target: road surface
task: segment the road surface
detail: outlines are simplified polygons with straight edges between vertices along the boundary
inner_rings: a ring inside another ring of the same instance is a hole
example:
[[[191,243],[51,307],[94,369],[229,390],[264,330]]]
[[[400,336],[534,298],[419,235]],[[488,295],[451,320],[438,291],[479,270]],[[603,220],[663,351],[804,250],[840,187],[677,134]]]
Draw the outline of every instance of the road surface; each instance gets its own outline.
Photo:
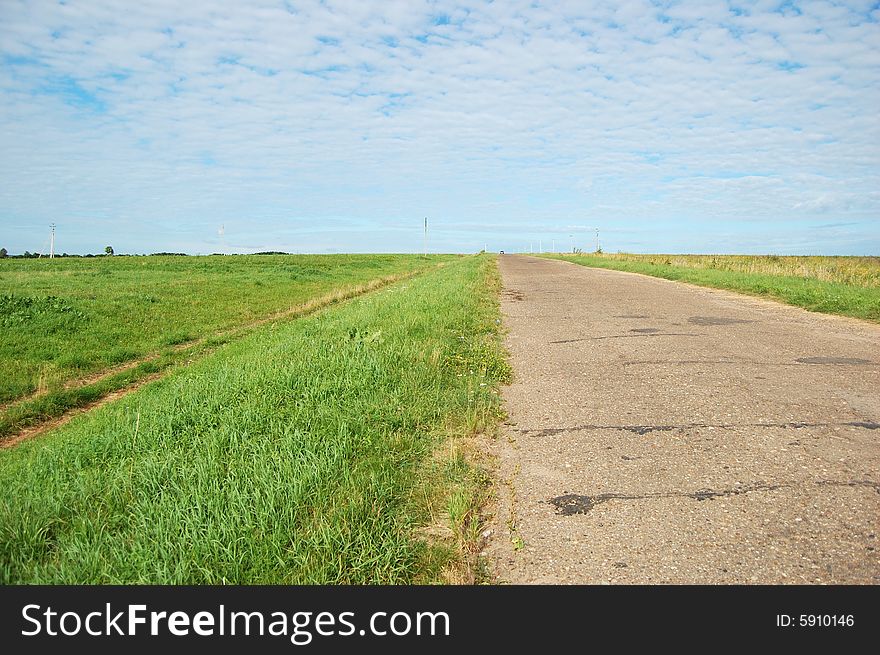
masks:
[[[515,378],[504,394],[510,420],[490,447],[498,460],[498,499],[491,539],[484,552],[497,581],[513,583],[880,583],[880,326],[845,318],[821,315],[760,299],[643,276],[530,257],[501,255],[502,307]]]

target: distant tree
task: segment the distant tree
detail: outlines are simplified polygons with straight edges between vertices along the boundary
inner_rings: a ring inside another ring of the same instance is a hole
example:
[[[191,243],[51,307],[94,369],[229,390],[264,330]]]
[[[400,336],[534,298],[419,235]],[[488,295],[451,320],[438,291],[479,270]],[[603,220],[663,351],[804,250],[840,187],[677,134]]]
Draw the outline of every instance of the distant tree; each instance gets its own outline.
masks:
[[[0,248],[0,259],[7,258],[8,254],[6,248]]]
[[[104,251],[106,255],[111,255],[111,257],[114,253],[114,249],[109,245],[105,247]]]
[[[30,252],[26,250],[23,254],[22,256],[25,258],[29,258],[31,257],[31,253]]]

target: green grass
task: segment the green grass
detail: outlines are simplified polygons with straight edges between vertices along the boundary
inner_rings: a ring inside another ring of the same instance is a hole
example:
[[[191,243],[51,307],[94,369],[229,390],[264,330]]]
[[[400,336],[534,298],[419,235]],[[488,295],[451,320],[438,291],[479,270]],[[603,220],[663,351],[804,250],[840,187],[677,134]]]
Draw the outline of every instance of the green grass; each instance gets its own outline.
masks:
[[[69,381],[124,363],[280,312],[335,289],[362,284],[372,279],[419,269],[445,258],[437,257],[427,260],[414,255],[313,255],[305,256],[114,257],[48,259],[0,259],[0,359],[5,365],[0,381],[0,403],[6,403],[35,392],[61,389]]]
[[[440,581],[460,552],[455,542],[420,538],[418,529],[441,519],[463,533],[473,532],[466,500],[478,498],[480,479],[461,457],[456,441],[496,425],[500,412],[495,386],[509,374],[498,334],[497,279],[493,257],[481,256],[455,260],[446,266],[299,320],[270,324],[111,404],[78,417],[57,430],[0,453],[0,583],[399,583]]]
[[[656,255],[607,254],[542,255],[587,266],[627,271],[770,298],[817,312],[844,315],[880,323],[880,257],[822,257]]]
[[[0,293],[15,290],[0,296],[0,360],[7,364],[0,382],[0,440],[59,416],[175,364],[186,363],[217,346],[250,330],[255,323],[283,313],[350,296],[383,281],[411,274],[452,258],[448,256],[338,256],[156,257],[130,257],[59,260],[15,260],[10,265],[0,260]]]

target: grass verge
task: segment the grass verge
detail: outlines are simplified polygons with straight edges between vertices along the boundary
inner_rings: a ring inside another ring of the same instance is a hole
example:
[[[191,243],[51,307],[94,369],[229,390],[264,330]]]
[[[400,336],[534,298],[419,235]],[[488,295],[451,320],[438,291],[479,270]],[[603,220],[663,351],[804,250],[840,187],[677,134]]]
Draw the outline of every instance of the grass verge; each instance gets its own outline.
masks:
[[[447,582],[475,525],[470,519],[481,488],[479,473],[464,460],[457,440],[494,427],[500,414],[496,385],[509,374],[498,334],[493,257],[459,259],[443,268],[296,321],[271,324],[111,404],[77,417],[54,432],[0,452],[0,581],[4,583],[277,583],[275,584]],[[445,514],[453,538],[425,538],[424,531]]]
[[[860,279],[859,284],[812,277],[830,269],[820,263],[800,262],[797,267],[800,275],[760,272],[765,269],[788,273],[795,270],[793,265],[776,265],[775,260],[784,260],[784,257],[708,256],[624,255],[555,255],[541,255],[586,266],[626,271],[769,298],[816,312],[843,315],[880,323],[880,282],[870,282],[880,277],[871,267],[880,268],[880,261],[876,258],[795,258],[799,260],[854,259],[850,265],[837,266],[845,272],[828,273],[833,279]],[[867,271],[859,275],[846,269],[862,268]],[[766,264],[762,260],[774,260]]]

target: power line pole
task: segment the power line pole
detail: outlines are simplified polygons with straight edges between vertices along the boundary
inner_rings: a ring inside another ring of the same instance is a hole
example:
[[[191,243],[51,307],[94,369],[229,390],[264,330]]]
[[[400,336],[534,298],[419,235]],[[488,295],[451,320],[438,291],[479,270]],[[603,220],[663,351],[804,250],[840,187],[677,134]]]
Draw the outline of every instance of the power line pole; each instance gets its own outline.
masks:
[[[596,231],[596,250],[597,254],[600,250],[599,233],[599,229],[597,226]]]
[[[427,258],[427,250],[428,228],[428,220],[426,216],[424,219],[424,239],[423,241],[424,257]]]
[[[55,230],[56,226],[54,223],[50,225],[51,230],[50,239],[50,259],[54,258],[54,250]]]

